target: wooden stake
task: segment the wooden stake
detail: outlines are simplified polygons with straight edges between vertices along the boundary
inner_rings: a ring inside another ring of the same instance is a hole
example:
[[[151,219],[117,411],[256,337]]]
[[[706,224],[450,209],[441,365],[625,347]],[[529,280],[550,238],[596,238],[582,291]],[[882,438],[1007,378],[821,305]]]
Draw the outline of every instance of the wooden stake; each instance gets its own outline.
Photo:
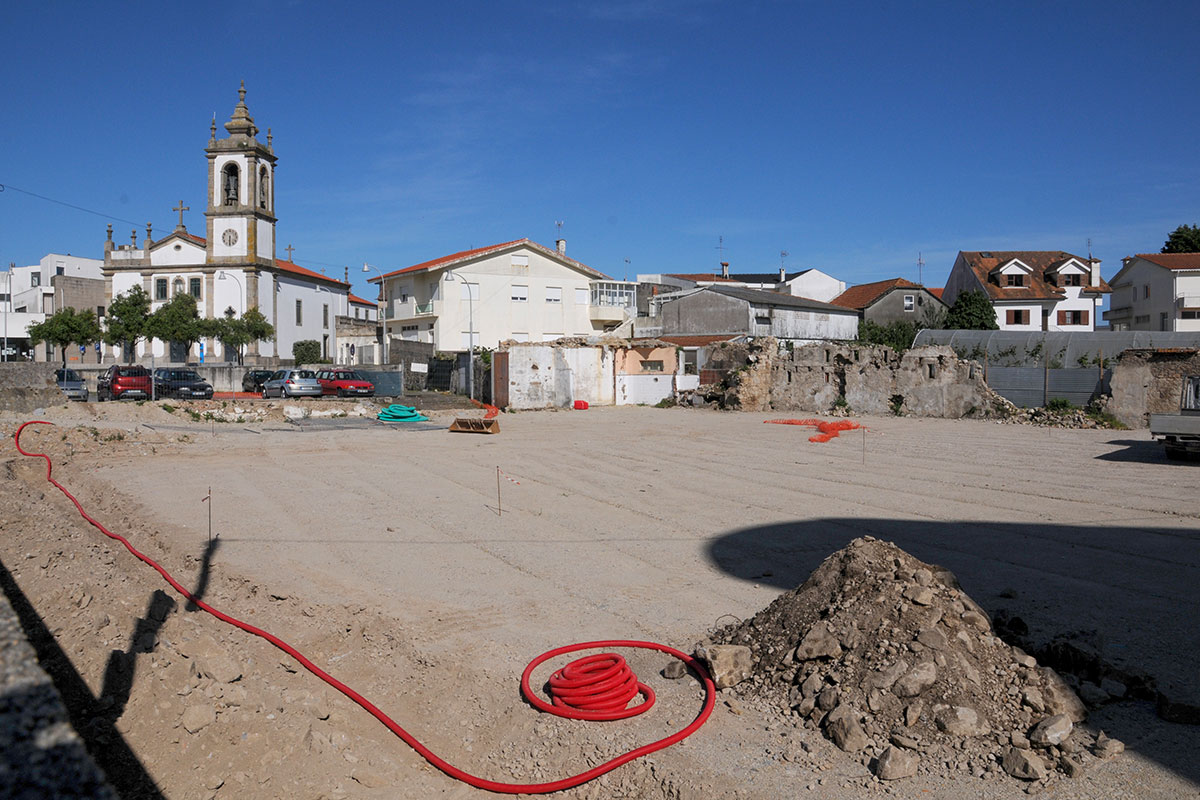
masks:
[[[498,465],[496,469],[497,487],[497,510],[498,516],[502,516],[501,503],[501,480],[500,473],[501,471]]]

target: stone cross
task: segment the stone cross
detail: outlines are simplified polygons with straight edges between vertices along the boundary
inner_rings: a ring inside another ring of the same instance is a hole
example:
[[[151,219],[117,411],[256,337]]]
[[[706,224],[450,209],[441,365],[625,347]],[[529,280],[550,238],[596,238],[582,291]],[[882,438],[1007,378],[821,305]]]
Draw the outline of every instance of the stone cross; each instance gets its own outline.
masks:
[[[285,249],[288,254],[288,262],[292,261],[292,254],[294,250],[293,246],[289,245]]]
[[[179,212],[179,221],[178,226],[181,230],[184,226],[183,219],[183,212],[191,209],[189,207],[183,205],[183,201],[181,200],[178,206],[171,210]]]

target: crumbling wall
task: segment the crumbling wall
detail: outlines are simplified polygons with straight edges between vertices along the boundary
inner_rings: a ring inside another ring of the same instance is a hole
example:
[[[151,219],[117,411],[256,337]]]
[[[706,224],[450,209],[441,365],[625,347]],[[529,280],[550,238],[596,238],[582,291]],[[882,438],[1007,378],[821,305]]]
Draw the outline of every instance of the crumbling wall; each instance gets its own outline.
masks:
[[[1132,429],[1148,427],[1150,413],[1178,413],[1183,376],[1200,374],[1200,350],[1153,350],[1131,349],[1122,352],[1113,367],[1110,383],[1111,394],[1106,410]]]
[[[976,414],[987,415],[994,395],[983,380],[983,370],[973,362],[959,359],[947,345],[915,348],[901,355],[887,347],[845,343],[817,343],[780,350],[775,339],[760,339],[745,346],[743,363],[731,374],[729,390],[725,393],[726,405],[744,410],[782,410],[823,413],[844,409],[848,412],[872,414],[900,413],[921,416],[956,418]],[[732,347],[717,351],[724,359],[736,355],[739,351]]]
[[[54,377],[55,370],[60,364],[43,362],[0,362],[0,410],[21,413],[31,412],[38,408],[63,404],[67,402],[65,397],[58,387]]]

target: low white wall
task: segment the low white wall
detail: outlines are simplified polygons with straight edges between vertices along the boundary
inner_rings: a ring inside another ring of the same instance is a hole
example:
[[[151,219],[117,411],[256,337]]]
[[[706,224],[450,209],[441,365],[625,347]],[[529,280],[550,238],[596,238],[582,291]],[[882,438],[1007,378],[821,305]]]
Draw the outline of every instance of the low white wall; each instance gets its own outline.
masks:
[[[640,375],[620,375],[616,377],[617,405],[635,405],[639,404],[654,405],[665,398],[674,396],[673,375],[667,374],[660,374],[654,375],[642,374]]]
[[[615,401],[613,381],[614,358],[611,349],[600,347],[556,347],[544,344],[522,344],[509,347],[509,407],[516,410],[556,407],[570,407],[575,400],[583,400],[592,405],[613,405]]]

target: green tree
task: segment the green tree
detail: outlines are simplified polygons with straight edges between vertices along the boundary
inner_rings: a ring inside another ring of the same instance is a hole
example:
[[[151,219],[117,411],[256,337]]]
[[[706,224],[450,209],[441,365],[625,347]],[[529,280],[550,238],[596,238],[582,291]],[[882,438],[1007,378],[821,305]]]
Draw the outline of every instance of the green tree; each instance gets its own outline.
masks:
[[[256,306],[252,306],[240,317],[249,341],[273,341],[275,337],[275,329]]]
[[[151,302],[149,296],[140,285],[135,285],[129,291],[117,295],[110,304],[105,319],[104,341],[109,344],[121,346],[126,363],[132,361],[138,342],[147,337],[147,333]]]
[[[195,298],[186,293],[178,293],[168,302],[160,307],[150,315],[146,331],[147,335],[165,342],[178,342],[186,344],[189,350],[191,346],[210,332],[208,321],[201,321],[199,315]]]
[[[1161,250],[1162,253],[1191,253],[1200,252],[1200,225],[1188,225],[1184,224],[1172,231]]]
[[[984,293],[979,291],[972,291],[959,294],[946,316],[945,325],[946,329],[957,330],[995,330],[999,328],[993,306]]]
[[[870,320],[863,320],[859,326],[859,341],[866,344],[881,345],[889,346],[898,353],[902,353],[911,347],[920,327],[914,322],[903,320],[894,321],[884,326]]]
[[[294,343],[292,349],[293,358],[296,365],[318,363],[321,359],[321,350],[320,343],[315,340],[301,340]]]
[[[63,367],[66,367],[67,353],[66,348],[72,344],[87,346],[100,340],[102,334],[94,311],[77,311],[71,307],[59,310],[42,322],[29,325],[28,333],[31,344],[46,342],[61,349]]]

